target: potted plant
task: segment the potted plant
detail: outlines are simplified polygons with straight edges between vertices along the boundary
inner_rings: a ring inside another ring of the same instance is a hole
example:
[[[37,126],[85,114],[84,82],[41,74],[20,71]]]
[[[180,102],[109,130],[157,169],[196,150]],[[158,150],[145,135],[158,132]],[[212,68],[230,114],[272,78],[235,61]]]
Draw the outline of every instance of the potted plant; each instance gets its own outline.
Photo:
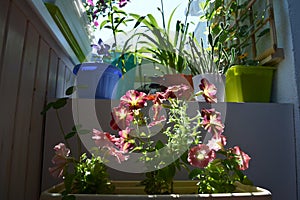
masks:
[[[201,79],[205,78],[217,86],[218,90],[218,94],[217,99],[218,102],[225,102],[225,74],[228,69],[233,61],[235,55],[234,50],[228,54],[224,48],[222,42],[220,42],[220,38],[224,37],[224,35],[228,26],[223,26],[225,24],[221,23],[216,26],[219,26],[221,31],[219,31],[216,35],[211,32],[210,25],[208,28],[208,44],[209,46],[205,49],[202,37],[199,42],[194,35],[190,35],[188,42],[188,46],[187,50],[184,50],[184,55],[187,59],[188,66],[192,73],[193,77],[194,92],[196,93],[200,91],[199,85]],[[200,101],[204,101],[203,97],[197,95],[196,100]]]
[[[42,200],[55,198],[60,199],[82,199],[86,198],[95,199],[111,199],[154,198],[168,198],[176,196],[176,198],[205,198],[212,199],[224,197],[234,199],[271,199],[271,194],[266,190],[255,187],[249,179],[243,173],[249,166],[250,157],[237,146],[230,148],[226,148],[226,138],[223,133],[224,129],[220,113],[214,109],[202,107],[193,109],[200,104],[190,102],[182,96],[183,92],[189,88],[185,85],[175,85],[169,87],[164,91],[153,94],[147,94],[134,90],[130,90],[121,98],[119,103],[112,109],[110,126],[112,130],[109,132],[95,129],[87,130],[77,124],[69,134],[64,134],[65,144],[60,143],[54,147],[55,154],[52,160],[54,166],[49,169],[52,174],[59,177],[63,177],[64,183],[44,192],[41,196]],[[145,173],[146,178],[140,182],[125,182],[126,186],[120,182],[111,181],[106,171],[105,165],[111,164],[116,165],[125,165],[125,170]],[[79,134],[90,134],[93,148],[89,148],[91,157],[87,158],[85,153],[78,159],[71,156],[68,141],[73,136],[78,137]],[[208,103],[216,102],[216,87],[205,79],[201,79],[202,89],[198,94],[204,96]],[[178,182],[173,179],[179,169],[186,169],[191,179],[196,179],[181,190],[177,188]],[[50,109],[58,110],[66,104],[68,98],[63,98],[50,103],[45,107],[44,114]],[[209,138],[208,142],[204,142],[202,132],[206,131]],[[69,95],[74,91],[74,87],[70,87],[65,94]],[[186,195],[180,194],[187,188]],[[143,194],[136,194],[136,191],[142,191]],[[131,189],[130,185],[137,186]]]
[[[211,28],[213,34],[218,34],[223,31],[223,35],[218,42],[223,44],[224,48],[228,55],[235,53],[234,59],[230,64],[230,66],[226,73],[226,100],[230,102],[269,102],[271,94],[273,75],[275,68],[268,66],[261,66],[257,56],[256,48],[258,48],[258,41],[264,40],[264,36],[270,32],[270,28],[264,25],[267,23],[267,7],[272,5],[264,5],[265,9],[258,11],[253,10],[253,5],[251,2],[243,1],[231,1],[217,0],[213,2],[208,0],[203,3],[203,6],[205,13],[202,17],[207,20],[212,29]],[[229,27],[224,31],[219,26],[220,23],[224,24]]]
[[[168,20],[165,19],[163,1],[161,1],[161,7],[158,9],[161,13],[163,23],[161,27],[153,15],[149,14],[142,16],[134,13],[130,14],[136,22],[132,30],[134,33],[125,43],[123,50],[123,52],[131,52],[141,60],[147,60],[152,62],[159,66],[163,76],[154,77],[150,77],[152,82],[158,83],[167,86],[174,84],[180,84],[182,83],[191,85],[193,88],[192,81],[192,77],[187,66],[187,62],[185,57],[182,53],[185,47],[187,41],[188,35],[189,24],[187,19],[189,11],[190,5],[192,1],[188,1],[188,7],[184,22],[177,20],[175,27],[176,27],[175,31],[171,31],[171,26],[173,22],[173,17],[177,7],[172,12]]]

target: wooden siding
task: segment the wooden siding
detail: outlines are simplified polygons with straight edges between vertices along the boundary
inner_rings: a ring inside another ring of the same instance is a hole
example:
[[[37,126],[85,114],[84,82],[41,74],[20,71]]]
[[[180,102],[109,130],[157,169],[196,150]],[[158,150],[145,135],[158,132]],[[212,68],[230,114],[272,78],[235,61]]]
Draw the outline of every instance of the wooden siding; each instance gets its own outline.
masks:
[[[64,95],[64,91],[68,86],[72,85],[73,76],[70,69],[74,65],[66,54],[51,35],[44,25],[35,14],[30,6],[24,1],[1,0],[0,5],[0,111],[0,158],[1,162],[0,175],[0,199],[6,200],[23,199],[39,199],[41,187],[41,179],[45,118],[40,113],[45,105],[48,98],[60,97]]]

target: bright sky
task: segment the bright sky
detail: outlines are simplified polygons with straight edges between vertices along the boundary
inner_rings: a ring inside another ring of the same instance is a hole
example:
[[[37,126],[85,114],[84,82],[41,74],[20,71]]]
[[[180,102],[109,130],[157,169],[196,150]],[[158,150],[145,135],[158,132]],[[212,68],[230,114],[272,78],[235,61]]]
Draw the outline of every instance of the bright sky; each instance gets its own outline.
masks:
[[[162,17],[160,13],[157,8],[162,6],[161,5],[161,1],[159,0],[131,0],[131,2],[126,5],[123,9],[128,13],[135,13],[141,15],[145,15],[149,13],[151,13],[162,26]],[[185,17],[185,11],[187,7],[188,0],[163,0],[166,21],[168,21],[170,15],[173,10],[177,6],[179,6],[176,11],[173,17],[173,29],[175,29],[175,24],[177,19],[178,20],[184,21]],[[100,36],[104,42],[112,39],[112,34],[110,30],[102,30],[97,33],[96,39],[97,41]],[[195,21],[197,25],[198,19],[198,17],[191,17],[191,16],[187,19]],[[195,25],[190,24],[190,26],[189,30],[192,31],[195,29]],[[130,30],[131,26],[126,29]]]

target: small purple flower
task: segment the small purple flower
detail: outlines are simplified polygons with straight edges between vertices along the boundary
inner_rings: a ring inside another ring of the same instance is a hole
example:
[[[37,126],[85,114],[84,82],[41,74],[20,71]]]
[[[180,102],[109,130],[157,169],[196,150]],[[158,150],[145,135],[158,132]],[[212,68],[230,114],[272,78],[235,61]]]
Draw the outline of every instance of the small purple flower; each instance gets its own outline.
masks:
[[[124,7],[127,3],[128,2],[130,1],[128,0],[119,0],[119,6],[120,8]]]
[[[93,2],[93,0],[87,0],[86,3],[91,6],[95,6]]]

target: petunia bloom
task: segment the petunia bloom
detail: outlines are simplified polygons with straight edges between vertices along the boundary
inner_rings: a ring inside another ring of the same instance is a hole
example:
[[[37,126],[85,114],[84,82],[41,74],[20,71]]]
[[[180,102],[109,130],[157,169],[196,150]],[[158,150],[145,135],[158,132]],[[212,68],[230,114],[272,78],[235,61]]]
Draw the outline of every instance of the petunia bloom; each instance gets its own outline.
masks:
[[[129,159],[129,155],[125,155],[125,153],[124,152],[113,147],[107,147],[105,148],[109,151],[108,152],[110,155],[115,157],[117,162],[120,163]]]
[[[130,126],[131,121],[133,121],[133,113],[127,108],[129,107],[123,106],[122,105],[118,107],[114,107],[112,113],[111,112],[112,118],[110,124],[112,129],[117,130],[125,129],[126,127]]]
[[[213,137],[208,141],[207,146],[212,150],[219,151],[217,150],[223,149],[226,144],[227,143],[226,138],[224,135],[220,135],[217,137]]]
[[[222,122],[221,117],[221,113],[216,111],[214,110],[216,109],[202,109],[201,111],[201,115],[203,119],[201,122],[201,126],[202,125],[204,129],[213,134],[214,134],[214,137],[218,138],[224,130],[224,125]]]
[[[201,82],[199,86],[199,87],[203,92],[202,96],[205,98],[206,102],[211,103],[217,103],[217,96],[216,98],[217,89],[214,84],[210,83],[207,79],[203,78],[202,80],[201,78]]]
[[[172,98],[180,97],[184,95],[182,94],[190,88],[187,85],[183,84],[182,84],[180,85],[169,86],[167,89],[164,93],[164,95],[165,99]]]
[[[216,158],[216,156],[215,151],[210,149],[207,145],[203,144],[199,144],[199,145],[193,147],[189,150],[188,157],[188,162],[193,166],[201,168],[205,168],[208,164]]]
[[[98,148],[103,150],[107,150],[108,153],[113,156],[116,157],[117,162],[121,163],[123,161],[127,160],[129,156],[123,155],[127,152],[122,150],[124,149],[122,148],[120,149],[118,148],[122,146],[120,145],[124,145],[123,140],[124,142],[124,138],[117,138],[113,135],[112,135],[107,132],[100,131],[96,129],[93,129],[93,135],[92,139],[95,140],[95,143]]]
[[[121,97],[120,102],[121,105],[128,106],[130,110],[141,108],[145,106],[146,106],[147,96],[144,92],[140,92],[135,90],[128,90],[125,95]]]
[[[248,169],[249,165],[249,160],[250,162],[251,157],[242,151],[241,151],[240,147],[236,146],[235,147],[230,149],[231,151],[231,153],[235,154],[237,159],[238,159],[239,167],[240,170],[244,170]]]
[[[116,144],[120,149],[122,151],[127,153],[129,149],[132,149],[133,145],[130,141],[130,134],[129,136],[131,129],[127,127],[126,128],[126,129],[119,131],[119,134],[120,138],[119,143],[116,143]]]
[[[55,155],[52,159],[52,163],[57,166],[55,166],[50,168],[49,167],[49,171],[52,176],[56,177],[60,177],[63,175],[64,169],[67,164],[68,163],[67,158],[68,157],[70,153],[70,149],[66,148],[65,144],[61,143],[60,143],[54,147],[55,153]]]
[[[110,134],[110,133],[97,130],[98,129],[93,129],[93,134],[92,139],[95,140],[95,144],[100,148],[105,147],[109,147],[113,146],[117,143],[118,143],[120,139],[115,137],[115,136]]]

